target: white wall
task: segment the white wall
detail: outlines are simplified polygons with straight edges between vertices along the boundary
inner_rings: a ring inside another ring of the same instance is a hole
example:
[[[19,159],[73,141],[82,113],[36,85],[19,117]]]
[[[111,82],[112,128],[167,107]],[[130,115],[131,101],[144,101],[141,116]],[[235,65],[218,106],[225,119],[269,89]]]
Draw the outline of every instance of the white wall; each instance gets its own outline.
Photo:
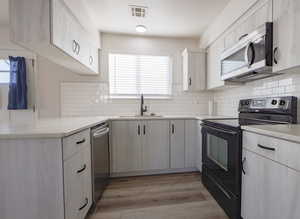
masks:
[[[38,66],[39,71],[38,80],[39,104],[39,111],[40,117],[71,116],[111,115],[127,114],[133,114],[138,112],[139,100],[113,100],[108,98],[108,58],[107,56],[109,52],[139,53],[144,54],[158,54],[171,55],[173,58],[174,69],[173,76],[173,84],[174,98],[170,100],[146,100],[146,105],[148,105],[151,112],[167,114],[207,114],[207,102],[209,98],[208,92],[189,94],[181,92],[182,81],[181,64],[181,51],[186,47],[193,48],[197,47],[198,40],[165,38],[159,38],[109,34],[103,34],[102,39],[101,75],[97,76],[86,76],[78,75],[43,58],[39,57]]]

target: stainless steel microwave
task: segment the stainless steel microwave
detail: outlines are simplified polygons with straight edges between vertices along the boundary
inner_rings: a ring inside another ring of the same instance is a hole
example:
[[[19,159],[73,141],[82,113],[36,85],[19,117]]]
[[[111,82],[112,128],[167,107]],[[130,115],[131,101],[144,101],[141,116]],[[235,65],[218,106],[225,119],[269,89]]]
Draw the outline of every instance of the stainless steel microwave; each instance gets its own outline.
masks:
[[[268,22],[261,26],[261,27],[249,34],[246,34],[242,36],[237,44],[230,48],[224,51],[221,55],[221,76],[222,80],[226,81],[241,82],[246,82],[264,78],[272,76],[277,74],[272,72],[273,56],[273,23]]]

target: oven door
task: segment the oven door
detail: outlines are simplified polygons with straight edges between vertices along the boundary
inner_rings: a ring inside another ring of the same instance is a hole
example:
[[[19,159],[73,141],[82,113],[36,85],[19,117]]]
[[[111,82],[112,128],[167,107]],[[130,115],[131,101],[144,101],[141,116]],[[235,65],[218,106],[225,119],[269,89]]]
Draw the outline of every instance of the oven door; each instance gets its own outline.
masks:
[[[241,160],[242,154],[241,135],[241,131],[234,131],[221,129],[216,127],[208,126],[204,124],[202,126],[202,137],[203,135],[202,150],[203,167],[206,171],[206,174],[215,180],[224,190],[233,194],[239,196],[240,192],[241,174]]]

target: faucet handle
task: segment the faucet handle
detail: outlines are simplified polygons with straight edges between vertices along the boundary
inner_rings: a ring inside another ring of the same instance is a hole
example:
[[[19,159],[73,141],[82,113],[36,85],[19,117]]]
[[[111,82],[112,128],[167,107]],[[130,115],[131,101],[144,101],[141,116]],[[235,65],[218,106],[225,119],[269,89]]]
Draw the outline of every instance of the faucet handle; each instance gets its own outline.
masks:
[[[145,106],[144,111],[145,112],[147,112],[148,108],[149,107]]]

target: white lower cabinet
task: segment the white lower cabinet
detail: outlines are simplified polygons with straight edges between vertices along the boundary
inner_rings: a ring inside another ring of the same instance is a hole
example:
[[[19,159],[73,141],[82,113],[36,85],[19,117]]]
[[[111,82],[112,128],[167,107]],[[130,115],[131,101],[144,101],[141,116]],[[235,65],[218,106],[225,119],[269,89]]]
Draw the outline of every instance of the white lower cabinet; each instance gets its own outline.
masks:
[[[198,155],[199,151],[199,147],[201,147],[201,142],[199,138],[200,130],[200,125],[198,120],[185,120],[185,168],[195,168],[197,163]]]
[[[142,139],[141,133],[142,135],[141,125],[139,121],[129,121],[113,121],[111,129],[112,136],[111,137],[111,152],[112,164],[111,162],[112,170],[110,170],[114,173],[128,172],[142,170],[142,142],[141,137]]]
[[[276,162],[244,148],[243,151],[244,167],[245,173],[242,177],[242,215],[243,219],[281,219],[285,218],[292,219],[296,219],[300,218],[300,194],[299,185],[300,187],[300,172],[294,170]]]
[[[170,165],[169,164],[169,155],[170,151],[169,144],[169,122],[166,120],[148,120],[143,122],[143,126],[142,149],[142,162],[144,170],[157,170],[168,169]]]
[[[111,140],[112,154],[112,172],[114,173],[131,172],[143,170],[152,170],[169,169],[169,124],[167,120],[137,120],[133,121],[125,120],[123,121],[112,121],[112,136]]]
[[[92,202],[92,191],[91,184],[92,186],[91,177],[91,148],[89,143],[89,146],[83,148],[79,151],[73,156],[64,162],[64,180],[65,212],[65,219],[83,219],[86,215],[91,206]]]
[[[180,168],[184,168],[185,166],[185,120],[171,120],[170,123],[170,167],[174,169]]]

